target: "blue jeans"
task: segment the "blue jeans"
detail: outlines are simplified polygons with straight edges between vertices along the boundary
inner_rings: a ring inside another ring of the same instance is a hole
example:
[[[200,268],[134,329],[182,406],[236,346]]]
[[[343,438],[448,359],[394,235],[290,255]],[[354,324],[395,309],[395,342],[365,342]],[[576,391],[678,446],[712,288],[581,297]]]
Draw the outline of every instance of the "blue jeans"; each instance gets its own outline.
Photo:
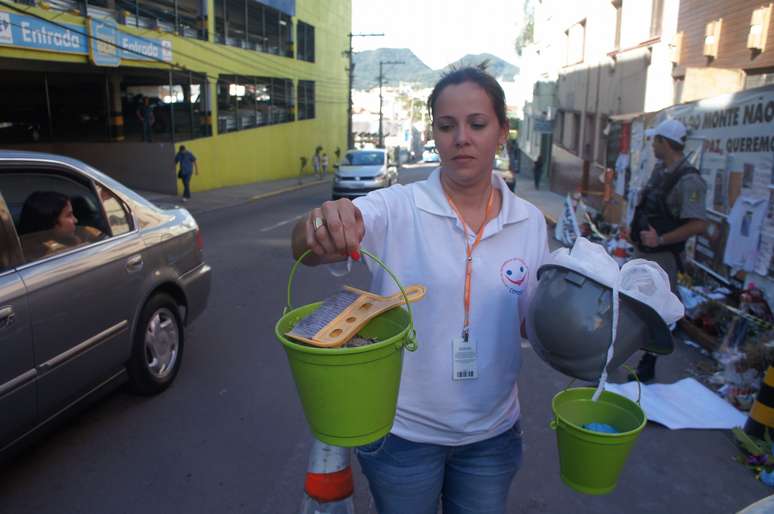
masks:
[[[510,483],[521,465],[522,447],[522,434],[519,421],[513,427],[502,434],[486,440],[461,446],[448,446],[412,442],[391,434],[370,444],[357,448],[356,452],[362,471],[366,476],[379,514],[436,514],[440,497],[444,514],[504,514]]]
[[[183,174],[181,178],[183,182],[184,189],[183,196],[185,198],[189,198],[191,197],[190,188],[191,174]]]

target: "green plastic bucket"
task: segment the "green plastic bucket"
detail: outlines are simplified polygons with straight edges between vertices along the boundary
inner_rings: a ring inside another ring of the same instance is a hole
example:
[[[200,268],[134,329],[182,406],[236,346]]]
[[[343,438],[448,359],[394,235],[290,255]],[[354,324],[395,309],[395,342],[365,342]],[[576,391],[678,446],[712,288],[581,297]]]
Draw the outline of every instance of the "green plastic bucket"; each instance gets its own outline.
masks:
[[[392,309],[371,320],[359,334],[366,338],[376,338],[379,342],[355,348],[318,348],[296,343],[285,335],[297,322],[317,309],[322,302],[312,304],[293,309],[291,301],[291,284],[299,263],[310,252],[306,252],[296,262],[291,270],[288,285],[288,306],[275,327],[275,335],[284,347],[307,422],[316,438],[328,444],[344,447],[360,446],[374,441],[387,434],[392,426],[395,414],[402,367],[403,349],[415,351],[416,343],[410,305],[406,303],[407,310],[400,308]],[[360,252],[378,262],[398,285],[405,297],[406,292],[393,273],[377,258],[362,248]]]
[[[597,402],[592,401],[595,388],[572,388],[560,392],[552,399],[552,409],[555,417],[550,426],[556,431],[560,463],[560,474],[563,481],[574,490],[585,494],[600,495],[609,493],[615,488],[619,476],[631,449],[648,420],[638,404],[620,395],[604,390]],[[582,426],[589,423],[604,423],[615,427],[620,433],[603,433],[584,429]]]

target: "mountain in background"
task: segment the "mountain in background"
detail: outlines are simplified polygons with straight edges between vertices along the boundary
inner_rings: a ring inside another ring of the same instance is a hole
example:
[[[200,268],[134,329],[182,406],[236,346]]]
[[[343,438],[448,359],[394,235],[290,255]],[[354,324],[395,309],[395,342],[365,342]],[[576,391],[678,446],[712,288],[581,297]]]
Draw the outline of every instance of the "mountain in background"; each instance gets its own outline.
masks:
[[[379,49],[353,53],[353,59],[355,66],[354,81],[353,88],[359,90],[366,90],[378,86],[379,61],[403,61],[405,64],[384,65],[384,85],[396,85],[400,82],[414,83],[421,87],[432,87],[449,66],[477,65],[486,60],[488,64],[487,70],[496,77],[509,81],[513,80],[514,75],[519,74],[519,68],[491,54],[486,53],[475,55],[469,54],[439,70],[433,70],[425,64],[409,49],[383,48]]]
[[[354,53],[353,58],[355,68],[353,88],[357,90],[366,90],[378,86],[379,66],[380,61],[403,61],[404,64],[383,65],[384,85],[396,85],[401,81],[421,80],[425,77],[433,74],[433,70],[425,64],[410,50],[406,48],[399,49],[387,48],[378,49]]]

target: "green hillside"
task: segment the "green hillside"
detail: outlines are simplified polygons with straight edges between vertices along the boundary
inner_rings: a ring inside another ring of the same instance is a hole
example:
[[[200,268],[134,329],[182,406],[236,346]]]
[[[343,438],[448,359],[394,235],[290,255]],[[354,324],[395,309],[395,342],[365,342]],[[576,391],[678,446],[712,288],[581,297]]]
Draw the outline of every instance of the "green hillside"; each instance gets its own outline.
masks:
[[[433,70],[425,64],[409,49],[399,49],[384,48],[380,49],[358,52],[352,56],[355,64],[354,83],[354,89],[365,90],[378,86],[379,61],[402,61],[404,64],[384,65],[384,85],[396,85],[400,82],[407,82],[414,83],[421,87],[431,87],[440,77],[443,72],[451,66],[458,67],[462,65],[477,65],[484,61],[488,61],[488,71],[496,77],[506,80],[513,80],[514,75],[518,74],[519,68],[491,54],[467,55],[440,70]]]

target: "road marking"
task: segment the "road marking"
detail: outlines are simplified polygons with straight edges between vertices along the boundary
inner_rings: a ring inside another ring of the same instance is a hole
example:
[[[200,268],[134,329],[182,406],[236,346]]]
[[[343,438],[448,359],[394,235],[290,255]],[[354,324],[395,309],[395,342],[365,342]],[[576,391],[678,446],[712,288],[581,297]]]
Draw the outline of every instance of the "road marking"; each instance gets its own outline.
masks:
[[[267,232],[277,228],[288,224],[296,221],[302,218],[304,216],[302,215],[298,215],[298,216],[279,222],[267,227],[260,229],[260,232]]]

